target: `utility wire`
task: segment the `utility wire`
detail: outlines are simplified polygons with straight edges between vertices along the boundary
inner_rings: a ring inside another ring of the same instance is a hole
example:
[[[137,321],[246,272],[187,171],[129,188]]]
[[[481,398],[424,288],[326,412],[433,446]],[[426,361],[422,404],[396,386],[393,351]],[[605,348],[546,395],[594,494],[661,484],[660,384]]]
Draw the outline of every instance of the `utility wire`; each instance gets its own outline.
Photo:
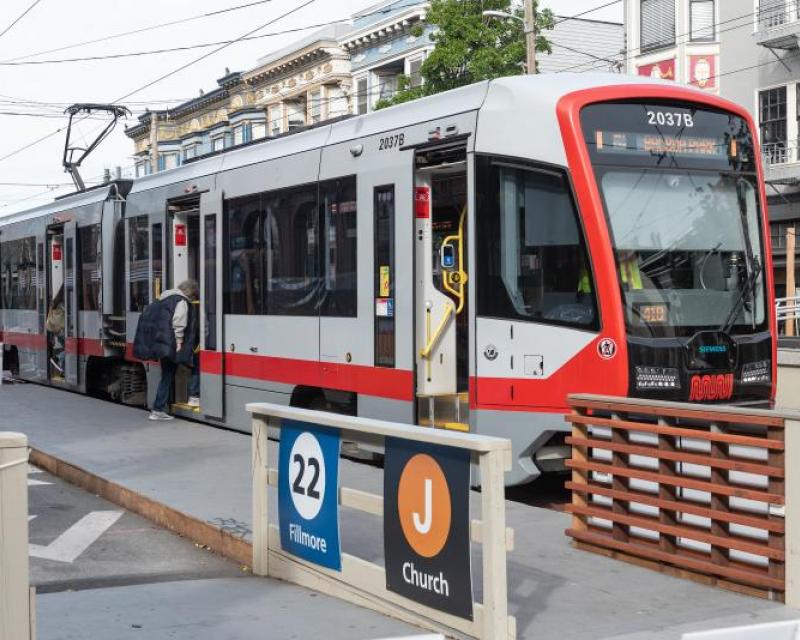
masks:
[[[111,54],[55,59],[12,61],[0,61],[0,66],[31,66],[100,61],[180,52],[223,45],[227,46],[234,43],[261,39],[294,33],[310,29],[324,27],[331,24],[347,22],[348,18],[283,30],[255,36],[248,36],[234,39],[163,48]]]
[[[92,61],[112,60],[129,57],[137,57],[219,46],[223,47],[239,42],[251,41],[305,31],[311,29],[322,28],[334,24],[349,23],[352,18],[348,17],[276,31],[258,35],[247,35],[231,40],[225,40],[156,49],[81,57],[40,60],[22,60],[16,59],[4,61],[0,61],[0,66],[27,66],[70,63]],[[359,17],[388,13],[388,9],[384,8],[360,15]],[[420,5],[419,1],[402,5],[393,5],[392,10]],[[252,34],[260,30],[263,26],[250,32]],[[266,26],[275,21],[271,21]],[[573,19],[569,17],[565,19]]]
[[[222,45],[212,51],[208,52],[145,84],[127,93],[121,97],[111,103],[118,103],[137,93],[138,93],[177,73],[213,55],[239,41],[254,34],[264,28],[287,17],[316,2],[316,0],[305,0],[307,1],[293,8],[255,28],[245,33],[238,38]]]
[[[10,24],[0,33],[0,39],[7,33],[21,20],[37,5],[42,1],[40,0],[35,0],[32,4]]]
[[[114,34],[90,40],[75,43],[24,55],[13,58],[4,62],[16,61],[47,54],[71,49],[107,41],[128,36],[164,28],[219,15],[230,12],[236,11],[271,2],[273,0],[258,0],[253,2],[204,13],[163,23],[148,26]]]
[[[752,23],[748,20],[742,24],[733,25],[723,29],[716,29],[720,26],[751,18],[761,12],[758,9],[744,14],[733,17],[715,24],[716,34],[717,35],[750,26]],[[624,50],[619,54],[622,58],[618,61],[623,64],[634,60],[644,49],[641,47],[631,48]],[[674,46],[682,43],[685,37],[685,42],[691,41],[691,37],[692,31],[691,30],[676,34]],[[592,63],[584,62],[560,70],[564,72],[576,69]],[[787,9],[791,6],[797,6],[800,0],[791,0],[787,5]],[[593,64],[584,71],[590,71],[596,69],[597,65]]]
[[[163,80],[205,59],[240,40],[254,34],[258,31],[300,10],[316,1],[317,0],[307,0],[307,1],[254,29],[249,31],[239,38],[223,45],[212,51],[204,54],[193,60],[139,87],[116,99],[112,103],[118,103]],[[0,162],[8,159],[56,135],[65,129],[65,125],[11,152],[0,157]],[[81,118],[77,123],[86,118]]]
[[[554,21],[554,25],[562,23],[597,11],[620,3],[623,0],[613,0],[611,1],[578,13],[570,16],[564,16]]]
[[[0,182],[0,186],[28,187],[49,187],[56,188],[61,187],[72,186],[73,183],[36,183],[14,182]]]

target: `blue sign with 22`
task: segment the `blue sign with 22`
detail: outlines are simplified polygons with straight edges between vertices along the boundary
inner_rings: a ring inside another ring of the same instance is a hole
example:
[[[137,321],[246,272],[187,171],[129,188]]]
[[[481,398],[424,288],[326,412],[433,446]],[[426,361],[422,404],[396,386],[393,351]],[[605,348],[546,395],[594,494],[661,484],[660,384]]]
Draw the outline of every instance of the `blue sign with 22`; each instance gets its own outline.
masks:
[[[282,549],[298,557],[334,570],[341,570],[341,558],[339,529],[338,482],[340,435],[338,430],[323,428],[303,422],[283,420],[279,450],[279,526]]]

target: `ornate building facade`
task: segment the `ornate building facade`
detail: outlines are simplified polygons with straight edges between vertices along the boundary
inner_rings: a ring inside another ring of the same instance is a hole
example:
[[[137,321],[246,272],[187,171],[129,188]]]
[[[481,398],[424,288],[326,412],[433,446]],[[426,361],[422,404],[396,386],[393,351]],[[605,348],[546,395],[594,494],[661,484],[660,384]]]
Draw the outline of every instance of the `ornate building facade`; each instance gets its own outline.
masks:
[[[273,53],[259,60],[256,67],[246,72],[227,72],[217,82],[218,87],[171,109],[145,112],[134,127],[126,128],[126,135],[134,141],[134,156],[137,176],[175,167],[190,159],[269,136],[277,136],[297,128],[350,113],[351,78],[348,54],[339,46],[338,39],[353,27],[339,24],[317,31],[298,43]]]
[[[369,7],[354,17],[351,29],[340,41],[341,48],[349,54],[353,81],[352,112],[358,114],[369,113],[380,100],[390,99],[399,90],[401,76],[407,77],[411,86],[418,86],[422,81],[420,70],[422,63],[434,46],[429,37],[434,27],[424,23],[428,3],[411,4],[406,0],[394,0]]]

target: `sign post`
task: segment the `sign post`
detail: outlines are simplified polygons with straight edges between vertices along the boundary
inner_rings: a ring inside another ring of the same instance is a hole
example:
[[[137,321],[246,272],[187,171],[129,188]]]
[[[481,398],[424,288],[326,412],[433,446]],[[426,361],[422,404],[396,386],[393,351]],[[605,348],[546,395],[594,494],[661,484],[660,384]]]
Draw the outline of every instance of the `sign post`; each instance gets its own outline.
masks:
[[[471,620],[473,615],[469,520],[470,452],[465,450],[387,438],[384,471],[384,540],[387,589],[426,606]]]
[[[339,528],[338,485],[340,435],[338,430],[321,428],[307,423],[285,420],[282,425],[279,452],[279,524],[281,547],[286,551],[300,558],[337,571],[341,571],[341,558]]]

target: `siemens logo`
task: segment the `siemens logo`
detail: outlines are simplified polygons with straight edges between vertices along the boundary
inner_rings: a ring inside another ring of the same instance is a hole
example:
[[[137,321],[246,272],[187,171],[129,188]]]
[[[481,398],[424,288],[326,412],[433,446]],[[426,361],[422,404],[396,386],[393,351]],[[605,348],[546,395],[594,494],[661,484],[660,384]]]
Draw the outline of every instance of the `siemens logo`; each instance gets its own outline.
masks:
[[[699,347],[699,353],[727,353],[727,346],[723,345],[703,345]]]

